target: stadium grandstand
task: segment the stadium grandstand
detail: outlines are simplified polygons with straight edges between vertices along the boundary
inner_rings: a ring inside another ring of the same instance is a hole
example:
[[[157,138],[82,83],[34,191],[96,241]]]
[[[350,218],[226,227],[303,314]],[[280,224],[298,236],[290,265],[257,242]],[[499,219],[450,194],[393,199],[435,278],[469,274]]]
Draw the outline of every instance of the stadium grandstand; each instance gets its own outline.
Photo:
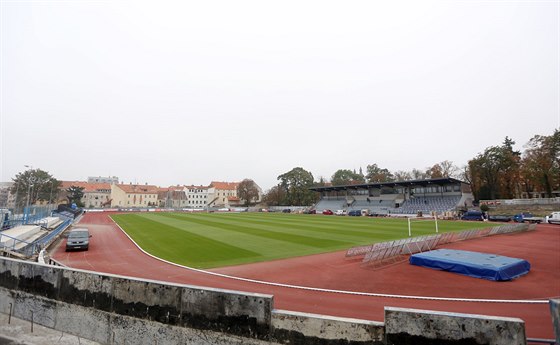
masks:
[[[453,178],[438,178],[434,179],[412,180],[406,181],[330,186],[318,186],[309,189],[320,194],[320,200],[314,207],[319,212],[327,209],[334,210],[344,210],[348,212],[354,210],[364,211],[374,215],[393,215],[430,214],[434,213],[443,214],[462,208],[472,206],[473,196],[470,184]]]

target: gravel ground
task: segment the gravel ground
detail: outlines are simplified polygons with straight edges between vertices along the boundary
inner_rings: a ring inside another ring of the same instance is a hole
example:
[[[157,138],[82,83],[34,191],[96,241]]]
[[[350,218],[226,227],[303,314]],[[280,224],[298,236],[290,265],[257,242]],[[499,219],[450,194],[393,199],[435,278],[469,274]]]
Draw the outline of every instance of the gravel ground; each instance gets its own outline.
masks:
[[[0,314],[0,345],[52,345],[56,344],[65,345],[72,345],[76,344],[85,345],[94,345],[99,343],[81,338],[35,324],[33,326],[33,332],[31,332],[31,322],[12,317],[8,325],[9,317],[5,314]]]

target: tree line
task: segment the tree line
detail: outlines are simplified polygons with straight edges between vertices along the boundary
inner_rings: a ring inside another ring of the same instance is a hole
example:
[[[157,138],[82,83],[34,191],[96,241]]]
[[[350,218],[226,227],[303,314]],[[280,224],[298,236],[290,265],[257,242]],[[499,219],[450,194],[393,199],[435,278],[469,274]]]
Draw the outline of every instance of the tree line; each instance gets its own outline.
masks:
[[[264,194],[262,201],[269,206],[284,205],[312,205],[318,201],[318,194],[308,189],[315,186],[393,182],[423,179],[451,177],[470,183],[475,200],[519,198],[524,192],[531,197],[533,192],[540,192],[546,197],[553,197],[553,191],[560,191],[560,130],[556,129],[551,136],[536,135],[525,145],[523,151],[514,150],[515,141],[508,137],[499,145],[489,147],[467,162],[466,166],[460,167],[447,159],[424,169],[413,169],[409,171],[391,171],[374,163],[366,166],[366,170],[338,169],[329,180],[320,176],[316,181],[312,173],[301,167],[297,167],[277,177],[278,183]],[[13,180],[14,184],[10,191],[16,197],[16,209],[42,201],[49,203],[55,202],[60,190],[61,182],[47,172],[40,169],[31,169],[17,174]],[[238,186],[238,195],[247,205],[258,198],[258,190],[253,180],[245,179]],[[83,188],[72,186],[65,191],[69,202],[80,204],[80,200],[83,195]]]
[[[312,186],[364,184],[451,177],[470,183],[475,200],[520,198],[523,192],[532,197],[534,192],[542,193],[546,197],[553,197],[553,191],[560,191],[560,130],[556,129],[551,136],[535,135],[524,147],[524,151],[514,150],[515,141],[508,137],[499,145],[489,147],[467,162],[466,166],[460,167],[450,161],[445,160],[425,169],[414,169],[410,171],[397,171],[393,172],[374,163],[367,166],[365,173],[361,167],[358,171],[347,169],[338,169],[329,180],[321,177],[316,181],[311,173],[299,166],[277,177],[279,183],[268,191],[263,198],[263,202],[271,206],[282,205],[311,205],[318,201],[318,194],[309,190]]]

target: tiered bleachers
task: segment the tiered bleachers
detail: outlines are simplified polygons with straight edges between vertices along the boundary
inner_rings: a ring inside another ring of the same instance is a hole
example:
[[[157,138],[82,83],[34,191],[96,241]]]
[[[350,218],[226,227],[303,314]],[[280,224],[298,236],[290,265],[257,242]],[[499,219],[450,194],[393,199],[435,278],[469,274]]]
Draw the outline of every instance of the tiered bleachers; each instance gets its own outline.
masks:
[[[460,200],[460,196],[429,196],[412,197],[404,203],[400,208],[395,210],[395,212],[406,214],[414,214],[420,211],[424,213],[429,213],[433,211],[438,212],[444,212],[452,210],[456,207]]]
[[[315,209],[319,212],[329,209],[330,210],[334,211],[340,209],[346,209],[347,207],[347,200],[345,199],[322,199],[316,204]]]
[[[55,217],[51,216],[52,217],[46,217],[38,221],[37,224],[44,228],[49,229],[53,229],[55,228],[62,223],[62,221],[59,217]]]
[[[0,248],[5,248],[9,250],[19,250],[27,246],[40,237],[47,233],[44,229],[43,231],[40,226],[36,225],[22,225],[0,232]]]
[[[370,213],[379,214],[385,214],[389,213],[394,207],[395,201],[391,199],[372,198],[368,198],[364,200],[356,200],[347,210],[362,210],[367,209]]]

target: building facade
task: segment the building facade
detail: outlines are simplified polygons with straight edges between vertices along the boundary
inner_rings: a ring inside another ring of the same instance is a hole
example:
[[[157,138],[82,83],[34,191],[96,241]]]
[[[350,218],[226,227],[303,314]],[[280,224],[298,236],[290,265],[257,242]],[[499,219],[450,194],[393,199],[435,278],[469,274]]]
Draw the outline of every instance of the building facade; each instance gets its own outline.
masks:
[[[68,203],[67,195],[68,197],[67,189],[73,186],[83,188],[83,195],[80,201],[82,202],[84,208],[100,208],[109,207],[111,202],[111,184],[107,183],[90,183],[82,181],[62,181],[61,190],[58,196],[58,203]]]
[[[111,207],[116,208],[154,207],[158,205],[158,187],[152,185],[120,184],[111,184]]]
[[[237,188],[239,184],[238,182],[221,182],[213,181],[208,188],[209,199],[211,200],[211,206],[228,208],[238,206],[240,205],[240,201],[237,194]]]
[[[187,196],[183,188],[179,186],[173,186],[166,188],[158,188],[158,207],[178,209],[188,207],[188,203]]]
[[[88,183],[100,183],[117,184],[120,182],[119,181],[118,177],[114,176],[110,177],[105,177],[99,176],[97,177],[88,177]]]
[[[184,186],[184,190],[187,196],[187,207],[189,208],[200,209],[207,208],[210,201],[209,198],[209,188],[206,186],[196,186],[192,185],[190,186]]]
[[[11,192],[10,191],[14,184],[13,182],[0,182],[0,208],[13,208],[15,205],[15,196],[11,194]]]

